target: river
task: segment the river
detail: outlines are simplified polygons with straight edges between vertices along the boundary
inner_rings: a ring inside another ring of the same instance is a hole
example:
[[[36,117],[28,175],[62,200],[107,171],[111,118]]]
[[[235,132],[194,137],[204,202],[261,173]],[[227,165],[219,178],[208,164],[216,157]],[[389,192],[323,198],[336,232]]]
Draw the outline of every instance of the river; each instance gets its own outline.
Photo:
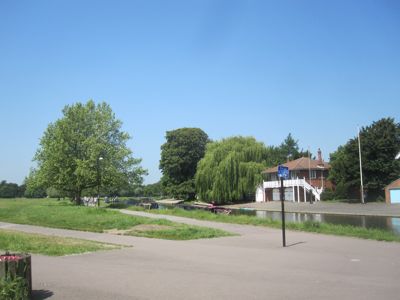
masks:
[[[285,213],[285,222],[298,222],[313,221],[341,225],[350,225],[360,227],[381,229],[394,232],[395,234],[400,236],[400,218],[396,217],[370,216],[346,215],[327,214],[315,213],[298,213],[289,212]],[[260,218],[270,218],[274,220],[281,220],[281,212],[254,210],[247,210],[240,209],[231,211],[233,215],[238,215],[242,214],[256,216]]]

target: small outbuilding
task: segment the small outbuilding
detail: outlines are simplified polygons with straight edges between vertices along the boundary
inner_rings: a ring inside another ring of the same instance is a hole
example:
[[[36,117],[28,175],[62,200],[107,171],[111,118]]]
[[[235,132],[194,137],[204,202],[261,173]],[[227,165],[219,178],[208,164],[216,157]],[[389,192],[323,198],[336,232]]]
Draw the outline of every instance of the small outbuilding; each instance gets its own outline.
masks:
[[[400,203],[400,178],[391,183],[385,187],[385,195],[386,203],[389,204]]]

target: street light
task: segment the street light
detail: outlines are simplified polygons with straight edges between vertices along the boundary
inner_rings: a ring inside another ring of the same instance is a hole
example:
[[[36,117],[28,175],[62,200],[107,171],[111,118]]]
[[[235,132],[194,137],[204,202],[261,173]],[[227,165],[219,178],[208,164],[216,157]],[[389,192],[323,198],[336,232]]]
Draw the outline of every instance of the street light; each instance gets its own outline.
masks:
[[[100,192],[101,180],[100,165],[100,161],[104,159],[103,158],[102,156],[99,156],[97,160],[97,205],[99,208],[100,204]]]
[[[361,201],[363,205],[365,203],[364,194],[363,178],[362,167],[362,160],[361,149],[360,132],[360,128],[358,128],[358,141],[359,155],[360,173],[361,192]]]
[[[310,186],[311,184],[311,159],[310,148],[308,145],[308,164],[309,178]],[[310,204],[313,204],[313,202],[311,190],[310,191]]]

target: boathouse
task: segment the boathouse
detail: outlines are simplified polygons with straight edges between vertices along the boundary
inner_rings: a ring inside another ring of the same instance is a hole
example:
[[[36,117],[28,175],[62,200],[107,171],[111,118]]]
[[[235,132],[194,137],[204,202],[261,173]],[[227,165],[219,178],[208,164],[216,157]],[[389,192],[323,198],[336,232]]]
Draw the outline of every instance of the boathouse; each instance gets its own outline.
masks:
[[[321,151],[319,148],[318,153],[318,158],[314,160],[307,157],[302,157],[293,161],[289,161],[283,165],[289,168],[289,179],[284,180],[285,194],[285,200],[288,201],[299,202],[320,201],[322,192],[327,188],[332,190],[333,186],[331,181],[327,179],[331,168],[330,164],[323,161]],[[263,184],[257,188],[256,195],[256,202],[263,202],[280,200],[280,183],[277,172],[278,172],[278,166],[276,166],[262,171],[264,179]]]

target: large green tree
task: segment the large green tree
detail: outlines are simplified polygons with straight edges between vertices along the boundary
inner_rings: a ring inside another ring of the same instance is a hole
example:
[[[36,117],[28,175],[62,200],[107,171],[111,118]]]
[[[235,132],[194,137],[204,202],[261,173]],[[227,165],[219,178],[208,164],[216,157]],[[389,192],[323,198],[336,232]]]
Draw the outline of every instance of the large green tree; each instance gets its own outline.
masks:
[[[364,186],[367,193],[367,200],[374,200],[378,197],[383,195],[383,188],[392,181],[400,177],[400,161],[395,159],[396,154],[400,151],[400,124],[395,122],[394,118],[384,118],[360,129],[360,136]],[[355,198],[360,198],[360,179],[358,137],[354,137],[345,144],[341,146],[331,155],[330,159],[332,168],[330,172],[330,179],[337,184],[336,197]]]
[[[162,195],[163,193],[162,189],[161,182],[156,182],[156,183],[145,185],[143,189],[143,195],[149,197],[157,197]]]
[[[267,162],[269,151],[263,143],[257,142],[253,137],[242,137],[232,137],[208,144],[204,158],[199,162],[195,179],[197,192],[200,199],[208,202],[213,201],[217,203],[232,202],[247,200],[253,198],[256,187],[262,180],[261,172],[267,166]]]
[[[298,144],[298,140],[295,140],[290,132],[283,142],[278,146],[272,146],[268,147],[269,154],[267,162],[269,166],[273,166],[285,163],[288,160],[293,160],[297,159],[301,157],[307,157],[309,154],[305,151],[301,150]]]
[[[42,198],[47,196],[46,189],[46,188],[43,183],[43,179],[41,182],[39,179],[38,173],[36,169],[31,169],[28,176],[25,178],[24,183],[26,186],[24,196],[28,198]]]
[[[163,174],[161,181],[164,190],[167,195],[182,199],[194,199],[195,193],[194,176],[196,172],[198,162],[204,155],[206,145],[209,141],[208,136],[204,131],[198,128],[182,128],[166,132],[166,141],[161,147],[161,153],[160,168]]]
[[[65,106],[62,112],[63,116],[55,122],[50,124],[41,139],[39,148],[34,158],[37,163],[37,169],[34,173],[36,184],[47,188],[52,187],[61,192],[66,192],[74,198],[76,204],[80,204],[80,199],[83,192],[90,190],[94,192],[100,185],[104,191],[117,190],[125,186],[142,183],[142,176],[147,172],[140,167],[140,159],[132,158],[132,151],[127,147],[126,143],[130,138],[129,134],[121,130],[122,122],[116,118],[110,106],[104,102],[96,105],[91,99],[85,104],[79,103]]]

